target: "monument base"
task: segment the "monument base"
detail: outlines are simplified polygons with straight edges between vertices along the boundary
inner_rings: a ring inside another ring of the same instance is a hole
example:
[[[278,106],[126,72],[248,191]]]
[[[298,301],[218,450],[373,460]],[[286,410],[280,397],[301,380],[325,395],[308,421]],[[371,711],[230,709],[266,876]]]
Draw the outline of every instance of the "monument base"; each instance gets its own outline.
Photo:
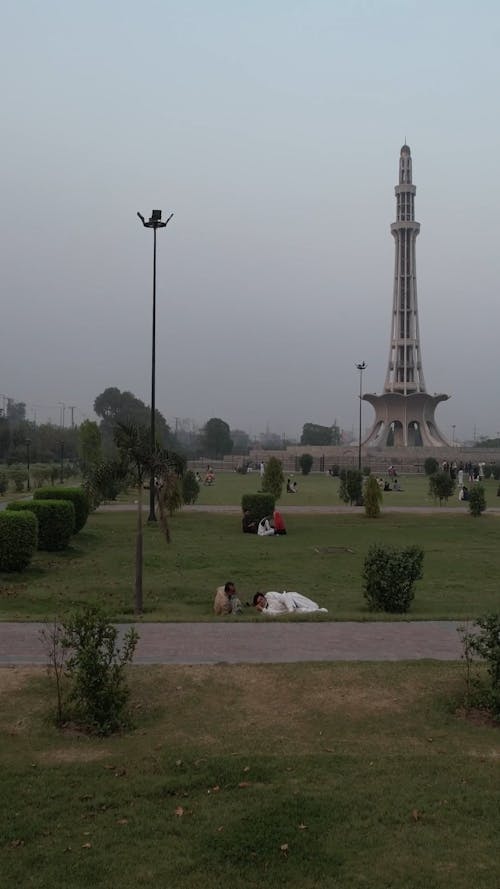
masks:
[[[418,392],[408,395],[392,392],[381,395],[364,394],[362,399],[372,405],[376,414],[372,430],[362,445],[369,447],[449,447],[450,443],[437,427],[434,415],[436,406],[450,397],[446,394],[430,395],[424,392]]]

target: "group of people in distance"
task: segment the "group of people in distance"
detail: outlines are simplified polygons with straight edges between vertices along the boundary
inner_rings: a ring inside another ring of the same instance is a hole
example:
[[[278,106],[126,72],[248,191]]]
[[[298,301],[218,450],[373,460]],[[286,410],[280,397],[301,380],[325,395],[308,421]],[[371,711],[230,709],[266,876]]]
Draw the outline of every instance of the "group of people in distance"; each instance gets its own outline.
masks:
[[[327,609],[320,607],[317,603],[300,593],[285,591],[281,592],[271,591],[265,593],[261,592],[255,593],[251,603],[246,602],[245,607],[253,607],[260,613],[266,616],[277,616],[286,614],[309,613],[318,612],[327,613]],[[214,601],[214,613],[219,616],[228,615],[238,615],[243,613],[243,606],[236,590],[235,582],[229,581],[217,588]]]

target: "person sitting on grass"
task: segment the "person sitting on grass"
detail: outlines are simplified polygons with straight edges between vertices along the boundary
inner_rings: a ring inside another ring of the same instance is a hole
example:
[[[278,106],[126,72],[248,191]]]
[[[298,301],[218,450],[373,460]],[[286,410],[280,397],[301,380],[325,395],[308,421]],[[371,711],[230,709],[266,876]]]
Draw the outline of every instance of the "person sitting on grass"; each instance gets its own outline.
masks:
[[[225,585],[217,588],[214,603],[214,611],[216,615],[241,614],[243,610],[241,602],[237,595],[234,582],[226,582]]]
[[[275,528],[273,527],[272,520],[268,517],[264,517],[259,521],[257,532],[258,536],[271,536],[275,535]]]
[[[266,616],[275,616],[290,613],[311,613],[316,612],[327,613],[327,609],[321,607],[311,599],[296,592],[282,592],[270,591],[266,593],[258,592],[253,597],[252,604],[258,611]]]
[[[258,522],[252,518],[250,511],[246,508],[243,512],[242,523],[242,529],[243,533],[257,534],[258,526]]]

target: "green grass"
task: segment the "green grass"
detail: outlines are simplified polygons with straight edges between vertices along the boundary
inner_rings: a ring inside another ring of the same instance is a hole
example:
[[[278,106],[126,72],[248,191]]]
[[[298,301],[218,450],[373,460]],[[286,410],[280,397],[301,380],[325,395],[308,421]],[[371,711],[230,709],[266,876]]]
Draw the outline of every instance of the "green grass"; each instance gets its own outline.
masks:
[[[308,476],[303,476],[296,473],[294,477],[298,486],[298,493],[294,495],[283,493],[279,503],[279,507],[294,506],[333,506],[344,505],[338,496],[339,482],[338,478],[331,478],[324,474],[315,473]],[[234,473],[217,473],[215,485],[207,487],[202,485],[197,503],[201,505],[234,505],[239,507],[243,493],[253,493],[260,490],[261,480],[258,473],[252,473],[244,476]],[[436,506],[435,502],[428,494],[429,481],[425,475],[411,475],[398,477],[403,491],[384,494],[382,508],[392,506]],[[499,483],[492,479],[484,481],[487,502],[490,507],[500,506],[500,500],[495,496]],[[455,493],[450,499],[447,505],[454,506],[463,506],[458,500],[458,486]],[[467,503],[462,508],[467,512]]]
[[[387,615],[368,612],[362,593],[362,563],[369,546],[375,542],[398,545],[417,544],[425,548],[424,579],[417,584],[415,600],[409,614],[410,619],[473,618],[486,611],[499,611],[498,578],[500,573],[499,518],[493,515],[474,519],[467,514],[387,514],[376,520],[367,519],[361,510],[355,514],[329,515],[294,514],[287,517],[288,536],[264,538],[242,534],[238,515],[182,513],[172,518],[172,545],[165,544],[158,527],[145,526],[144,585],[145,618],[149,620],[213,620],[212,603],[216,586],[233,578],[244,601],[258,589],[299,590],[330,610],[325,619],[388,619]],[[65,553],[37,553],[31,567],[21,574],[0,574],[0,619],[44,619],[64,614],[85,602],[101,602],[115,619],[131,619],[133,596],[135,513],[95,513]],[[260,619],[251,608],[240,619]]]
[[[2,802],[0,809],[0,870],[4,887],[128,889],[150,886],[172,889],[434,889],[492,889],[500,885],[498,781],[499,729],[465,720],[453,712],[463,686],[460,664],[392,664],[134,668],[131,675],[136,730],[128,735],[99,741],[74,732],[58,733],[46,719],[52,696],[44,673],[17,669],[0,671],[0,747]]]

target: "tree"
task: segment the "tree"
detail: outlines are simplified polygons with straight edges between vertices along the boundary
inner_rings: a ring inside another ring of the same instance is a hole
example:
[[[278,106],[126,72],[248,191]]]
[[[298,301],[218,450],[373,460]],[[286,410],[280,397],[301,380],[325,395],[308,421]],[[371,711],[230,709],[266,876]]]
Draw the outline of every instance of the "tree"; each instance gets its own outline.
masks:
[[[438,498],[441,506],[443,500],[447,500],[452,495],[455,488],[455,483],[448,472],[443,471],[435,473],[429,477],[429,494],[437,500]]]
[[[341,470],[340,475],[339,497],[346,503],[350,502],[350,505],[357,504],[362,500],[362,494],[363,476],[361,471],[355,469]]]
[[[304,423],[300,443],[306,445],[317,445],[322,446],[339,445],[341,436],[339,427],[335,424],[329,427],[313,423]]]
[[[298,462],[303,475],[308,475],[312,468],[313,462],[313,458],[311,454],[307,453],[303,453],[300,457]]]
[[[108,387],[94,400],[94,410],[97,415],[102,418],[100,426],[104,449],[109,452],[113,443],[114,429],[117,423],[133,424],[150,428],[151,414],[150,407],[132,393],[128,391],[121,392],[117,387]],[[162,448],[169,446],[172,440],[171,431],[164,417],[159,411],[155,409],[155,432],[157,440]]]
[[[230,434],[233,444],[233,451],[238,454],[245,455],[249,452],[251,442],[248,433],[243,430],[235,429],[230,430]]]
[[[275,457],[270,457],[265,467],[264,475],[262,481],[262,491],[265,493],[270,493],[277,500],[281,497],[284,481],[284,477],[282,469],[282,463]]]
[[[233,449],[233,442],[231,438],[229,425],[220,418],[210,418],[203,428],[203,442],[206,455],[215,459],[221,458],[226,454],[230,454]]]
[[[378,518],[380,514],[380,506],[383,496],[377,480],[374,476],[370,475],[366,480],[364,492],[364,498],[365,512],[368,517]]]
[[[475,517],[479,517],[481,513],[485,511],[486,507],[485,491],[483,485],[477,484],[471,489],[469,496],[469,506],[470,514]]]
[[[424,471],[427,476],[431,476],[437,472],[439,468],[439,464],[436,458],[432,457],[427,457],[424,462]]]
[[[101,440],[101,434],[98,425],[95,421],[85,420],[80,426],[78,430],[79,442],[79,456],[84,469],[90,465],[98,462],[102,459]]]

